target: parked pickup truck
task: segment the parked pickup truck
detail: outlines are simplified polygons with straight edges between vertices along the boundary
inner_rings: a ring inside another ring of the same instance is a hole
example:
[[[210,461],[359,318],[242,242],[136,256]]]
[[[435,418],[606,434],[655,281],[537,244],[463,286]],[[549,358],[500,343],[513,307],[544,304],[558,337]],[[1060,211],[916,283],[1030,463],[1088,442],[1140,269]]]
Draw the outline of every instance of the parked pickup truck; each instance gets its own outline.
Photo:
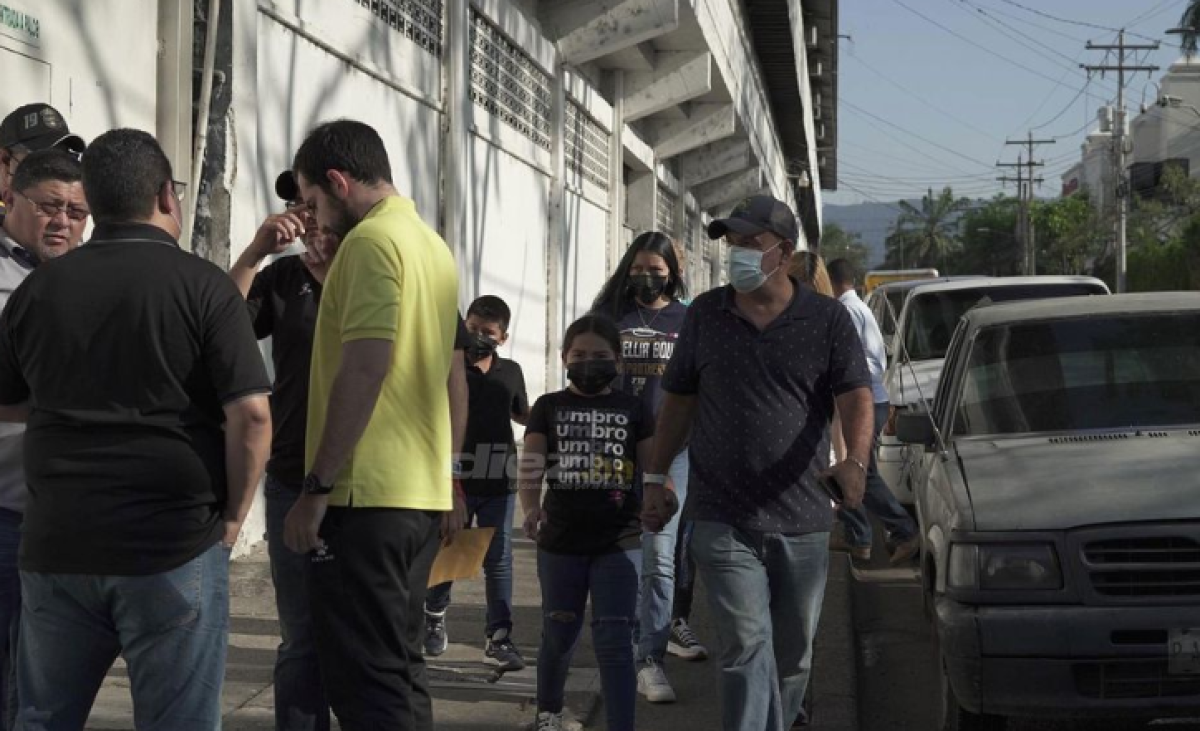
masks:
[[[1008,716],[1157,717],[1200,716],[1200,293],[1164,293],[1029,301],[976,308],[965,315],[952,336],[930,413],[915,409],[897,417],[897,437],[921,454],[911,477],[922,539],[922,573],[926,605],[935,628],[942,673],[942,730],[1002,729]]]

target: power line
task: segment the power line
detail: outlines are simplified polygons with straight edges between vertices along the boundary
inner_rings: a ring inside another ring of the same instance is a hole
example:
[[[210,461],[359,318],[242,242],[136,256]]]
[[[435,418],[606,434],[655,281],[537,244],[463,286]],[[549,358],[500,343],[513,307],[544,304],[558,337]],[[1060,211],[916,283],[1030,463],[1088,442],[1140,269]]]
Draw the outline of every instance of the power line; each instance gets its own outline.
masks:
[[[1088,84],[1085,84],[1071,100],[1059,113],[1049,120],[1039,125],[1034,126],[1030,129],[1038,130],[1051,125],[1056,122],[1075,106],[1076,102],[1088,91]]]
[[[1052,82],[1059,83],[1055,79],[1031,67],[1014,60],[1008,56],[993,50],[974,41],[906,4],[901,0],[891,0],[896,4],[969,45],[974,49],[985,52],[1009,64],[1017,67],[1029,73]]]
[[[890,121],[872,113],[852,103],[843,96],[841,102],[852,109],[897,130],[924,142],[929,145],[980,166],[989,167],[991,166],[987,163],[959,152],[902,127]]]
[[[1114,33],[1122,32],[1122,29],[1100,25],[1088,22],[1075,20],[1054,15],[1038,9],[1032,8],[1014,0],[1001,0],[1002,2],[1042,17],[1062,23],[1076,26],[1102,30]],[[1154,41],[1157,39],[1131,32],[1127,32],[1127,34],[1150,41]]]
[[[1019,30],[991,15],[988,11],[969,0],[946,0],[964,12],[1034,53],[1061,67],[1070,68],[1073,72],[1078,73],[1077,60],[1070,57],[1058,50],[1033,38],[1022,38]],[[1066,64],[1048,55],[1043,51],[1047,51],[1060,59],[1065,59]],[[976,13],[971,13],[965,5],[975,9]],[[985,19],[992,21],[989,24]]]
[[[887,137],[902,146],[922,157],[932,159],[932,155],[929,151],[923,150],[917,147],[876,122],[872,118],[868,117],[860,120],[875,129],[881,134]],[[962,168],[938,159],[937,161],[951,169],[966,175],[972,174]],[[848,104],[847,100],[842,96],[839,101]]]
[[[989,10],[994,13],[1038,29],[1044,32],[1052,34],[1078,45],[1084,44],[1087,39],[1071,35],[1042,24],[1019,14],[999,8],[993,7]]]
[[[1160,15],[1170,9],[1170,5],[1176,0],[1162,0],[1158,5],[1151,8],[1125,24],[1126,28],[1134,27],[1147,21],[1151,18]]]

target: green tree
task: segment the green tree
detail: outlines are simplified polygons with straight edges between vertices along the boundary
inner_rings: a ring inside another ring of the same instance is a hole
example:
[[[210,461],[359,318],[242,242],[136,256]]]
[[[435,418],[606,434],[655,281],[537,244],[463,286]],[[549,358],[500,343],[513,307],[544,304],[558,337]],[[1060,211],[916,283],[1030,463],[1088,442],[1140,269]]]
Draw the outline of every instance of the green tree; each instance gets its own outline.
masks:
[[[902,211],[894,230],[887,240],[887,266],[895,268],[917,268],[934,267],[945,268],[951,257],[959,248],[959,225],[962,212],[971,204],[968,199],[954,196],[951,187],[945,187],[937,196],[930,188],[920,202],[919,208],[906,201],[900,201],[898,205]]]
[[[868,264],[869,252],[859,233],[847,231],[837,224],[830,223],[825,225],[821,236],[819,252],[826,262],[832,261],[839,258],[845,258],[853,265],[856,271],[865,272]]]
[[[1110,228],[1094,208],[1086,196],[1081,195],[1049,201],[1035,201],[1032,210],[1035,232],[1035,244],[1037,248],[1036,265],[1038,274],[1083,274],[1097,257],[1101,256],[1108,241]]]
[[[1185,30],[1181,36],[1181,48],[1189,57],[1195,53],[1200,39],[1200,0],[1190,0],[1179,22],[1179,26]]]
[[[961,247],[954,257],[950,269],[956,274],[973,274],[993,276],[1013,275],[1019,272],[1021,259],[1016,230],[1018,200],[1012,196],[998,195],[990,201],[966,213],[962,221]]]

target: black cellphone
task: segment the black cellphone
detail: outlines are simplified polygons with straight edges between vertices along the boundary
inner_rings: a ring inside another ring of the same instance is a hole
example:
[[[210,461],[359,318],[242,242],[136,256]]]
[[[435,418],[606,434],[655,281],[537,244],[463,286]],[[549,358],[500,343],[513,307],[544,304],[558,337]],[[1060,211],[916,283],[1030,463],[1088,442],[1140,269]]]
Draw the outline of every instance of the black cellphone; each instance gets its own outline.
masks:
[[[832,501],[837,504],[843,504],[845,500],[844,493],[840,485],[834,477],[830,475],[820,475],[817,477],[818,483]]]

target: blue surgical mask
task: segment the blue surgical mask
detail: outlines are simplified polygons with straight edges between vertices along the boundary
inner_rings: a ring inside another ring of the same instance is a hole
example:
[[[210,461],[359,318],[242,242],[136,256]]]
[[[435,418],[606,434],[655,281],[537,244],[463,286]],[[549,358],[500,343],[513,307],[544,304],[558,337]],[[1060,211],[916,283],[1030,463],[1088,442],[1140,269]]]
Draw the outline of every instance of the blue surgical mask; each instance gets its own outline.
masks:
[[[781,242],[765,251],[759,251],[745,247],[732,245],[728,247],[727,262],[730,283],[738,292],[749,293],[761,287],[772,273],[765,273],[762,269],[762,261],[765,256],[779,246]]]

